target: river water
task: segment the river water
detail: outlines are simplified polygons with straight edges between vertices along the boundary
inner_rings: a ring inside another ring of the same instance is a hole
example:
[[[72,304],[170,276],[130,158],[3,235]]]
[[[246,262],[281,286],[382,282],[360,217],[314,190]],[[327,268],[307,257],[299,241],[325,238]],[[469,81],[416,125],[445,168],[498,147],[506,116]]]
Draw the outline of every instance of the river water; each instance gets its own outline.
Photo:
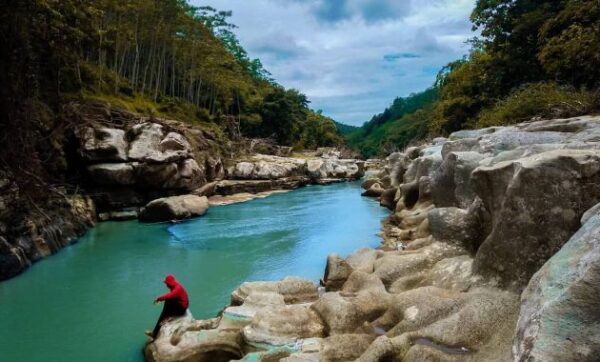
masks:
[[[360,182],[352,182],[323,186],[314,186],[234,205],[211,207],[204,217],[176,225],[160,224],[141,224],[136,221],[100,223],[81,238],[78,243],[45,260],[37,263],[19,277],[0,283],[0,361],[142,361],[141,350],[145,340],[143,331],[152,328],[161,308],[152,304],[153,298],[167,291],[162,282],[166,274],[173,273],[187,289],[190,297],[190,309],[196,318],[211,318],[228,303],[230,292],[245,280],[276,280],[289,275],[298,275],[317,281],[322,275],[327,255],[332,251],[345,256],[361,246],[377,246],[380,222],[388,213],[374,201],[360,197]]]

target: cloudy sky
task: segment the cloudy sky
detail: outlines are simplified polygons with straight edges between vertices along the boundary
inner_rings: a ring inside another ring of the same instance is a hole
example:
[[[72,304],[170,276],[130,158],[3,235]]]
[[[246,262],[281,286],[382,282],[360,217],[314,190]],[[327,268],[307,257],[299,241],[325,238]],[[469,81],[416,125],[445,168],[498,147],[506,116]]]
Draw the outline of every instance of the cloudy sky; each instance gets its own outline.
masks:
[[[252,58],[259,58],[277,81],[286,87],[298,89],[309,97],[312,109],[322,109],[325,114],[343,123],[360,125],[374,114],[382,112],[397,96],[404,96],[424,89],[431,85],[438,71],[443,65],[464,55],[469,48],[464,42],[473,36],[468,18],[475,0],[193,0],[194,5],[209,5],[220,10],[233,10],[231,21],[239,27],[235,31],[242,44]]]

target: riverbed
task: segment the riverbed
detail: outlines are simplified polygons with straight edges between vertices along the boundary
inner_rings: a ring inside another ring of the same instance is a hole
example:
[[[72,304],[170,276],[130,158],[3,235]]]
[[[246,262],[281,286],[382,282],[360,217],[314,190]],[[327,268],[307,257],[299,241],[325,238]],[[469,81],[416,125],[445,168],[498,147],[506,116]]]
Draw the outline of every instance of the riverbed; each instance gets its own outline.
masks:
[[[388,213],[376,201],[361,197],[359,181],[325,186],[313,186],[233,205],[211,207],[204,217],[178,224],[142,224],[135,221],[101,223],[87,232],[76,244],[34,265],[23,274],[0,284],[0,361],[142,361],[141,350],[145,340],[143,331],[152,328],[161,307],[151,304],[155,297],[167,291],[162,282],[165,274],[174,274],[187,289],[190,297],[190,310],[196,319],[212,318],[228,303],[231,291],[244,281],[259,280],[275,280],[291,275],[306,277],[316,282],[322,276],[327,255],[334,252],[344,256],[363,246],[376,247],[379,243],[380,222]]]

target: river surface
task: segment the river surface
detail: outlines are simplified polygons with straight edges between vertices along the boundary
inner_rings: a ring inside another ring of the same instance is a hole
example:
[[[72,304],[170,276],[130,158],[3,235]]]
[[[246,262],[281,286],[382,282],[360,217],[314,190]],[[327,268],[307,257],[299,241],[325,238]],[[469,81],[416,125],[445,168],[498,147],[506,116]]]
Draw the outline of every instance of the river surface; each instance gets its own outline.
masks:
[[[373,200],[360,197],[360,182],[314,186],[234,205],[211,207],[204,217],[176,225],[160,224],[141,224],[136,221],[100,223],[81,238],[78,243],[35,265],[16,278],[0,283],[0,361],[143,361],[141,352],[145,339],[143,331],[152,328],[162,307],[151,304],[156,296],[167,291],[162,282],[166,274],[173,273],[187,289],[190,297],[190,309],[196,318],[211,318],[228,303],[231,291],[245,280],[276,280],[289,275],[298,275],[317,281],[322,276],[327,255],[333,251],[344,256],[361,247],[379,245],[380,222],[388,213]]]

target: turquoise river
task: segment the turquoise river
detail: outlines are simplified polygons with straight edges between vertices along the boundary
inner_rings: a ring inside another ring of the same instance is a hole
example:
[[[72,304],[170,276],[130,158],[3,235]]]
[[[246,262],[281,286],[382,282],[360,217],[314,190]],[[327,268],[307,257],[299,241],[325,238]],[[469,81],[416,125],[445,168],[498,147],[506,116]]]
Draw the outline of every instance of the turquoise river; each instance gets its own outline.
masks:
[[[388,212],[371,199],[361,198],[359,181],[325,186],[314,186],[234,205],[211,207],[204,217],[179,224],[141,224],[136,221],[100,223],[84,235],[79,242],[36,264],[16,278],[0,283],[0,361],[14,362],[27,361],[141,361],[145,330],[152,328],[161,307],[152,305],[153,298],[167,291],[162,282],[166,274],[173,273],[187,289],[190,296],[190,310],[196,318],[212,318],[228,303],[231,291],[244,281],[259,280],[276,280],[289,275],[303,276],[317,282],[322,275],[327,254],[335,252],[344,256],[363,246],[377,247],[380,222]]]

